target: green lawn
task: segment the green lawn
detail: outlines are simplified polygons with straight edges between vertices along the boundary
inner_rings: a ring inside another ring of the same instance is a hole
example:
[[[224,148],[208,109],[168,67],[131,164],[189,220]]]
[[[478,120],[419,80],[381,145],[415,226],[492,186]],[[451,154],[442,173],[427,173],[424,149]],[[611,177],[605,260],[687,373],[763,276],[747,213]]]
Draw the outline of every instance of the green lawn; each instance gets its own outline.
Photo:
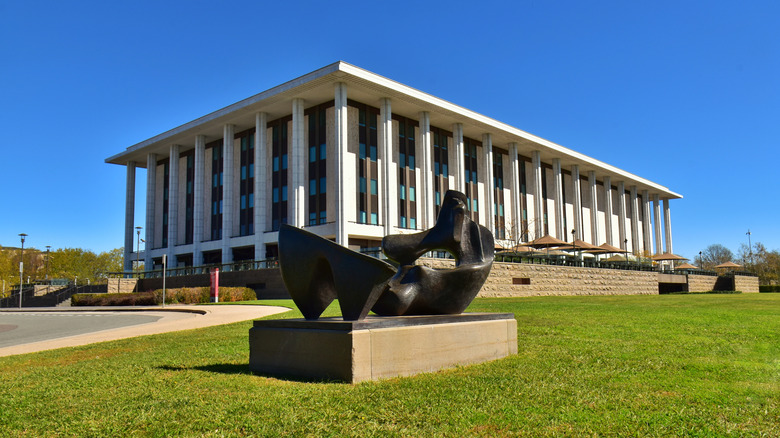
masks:
[[[111,342],[0,359],[0,436],[345,436],[579,436],[583,435],[662,436],[780,436],[780,294],[746,294],[738,295],[711,295],[560,297],[476,300],[468,310],[514,312],[518,321],[519,354],[506,359],[429,374],[354,385],[325,382],[302,382],[255,376],[248,371],[248,332],[251,322]]]

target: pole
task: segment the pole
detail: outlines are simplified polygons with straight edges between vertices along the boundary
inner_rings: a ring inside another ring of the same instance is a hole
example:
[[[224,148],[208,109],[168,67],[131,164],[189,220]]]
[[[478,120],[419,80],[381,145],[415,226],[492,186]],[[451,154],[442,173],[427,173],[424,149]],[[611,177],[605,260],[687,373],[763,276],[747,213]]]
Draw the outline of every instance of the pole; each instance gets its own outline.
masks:
[[[752,258],[752,252],[751,233],[749,229],[746,234],[747,234],[749,241],[749,259],[752,266],[753,261]]]
[[[20,233],[19,235],[21,239],[21,252],[19,268],[20,270],[19,298],[19,308],[22,309],[23,291],[23,259],[24,245],[25,239],[27,235],[24,233]]]
[[[167,260],[167,254],[163,254],[162,258],[163,268],[163,296],[162,305],[163,309],[165,307],[166,291],[166,282]]]
[[[138,226],[136,227],[137,233],[137,238],[136,253],[137,257],[136,262],[136,268],[137,270],[140,265],[140,234],[142,227]]]

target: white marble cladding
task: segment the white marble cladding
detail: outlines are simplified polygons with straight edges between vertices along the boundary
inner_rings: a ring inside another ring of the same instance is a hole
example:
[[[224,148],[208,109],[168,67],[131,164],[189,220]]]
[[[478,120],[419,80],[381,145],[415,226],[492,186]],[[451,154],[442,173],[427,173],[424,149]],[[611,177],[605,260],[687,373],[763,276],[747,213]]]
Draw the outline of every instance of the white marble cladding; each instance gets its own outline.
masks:
[[[434,166],[446,158],[448,189],[465,188],[465,168],[477,169],[476,194],[479,221],[491,230],[496,229],[495,216],[502,210],[506,242],[521,243],[548,235],[570,242],[574,236],[595,245],[606,243],[625,248],[637,255],[672,251],[670,200],[681,197],[666,188],[524,132],[396,84],[385,82],[375,75],[341,63],[335,68],[351,73],[333,77],[325,94],[315,87],[297,92],[294,84],[286,86],[266,101],[258,97],[251,106],[235,105],[216,113],[134,146],[106,161],[128,165],[127,193],[134,192],[136,166],[146,163],[146,222],[147,264],[167,254],[181,265],[203,260],[203,252],[220,252],[223,263],[232,260],[236,249],[250,249],[256,260],[275,245],[277,233],[272,228],[273,120],[292,116],[287,123],[288,173],[287,220],[347,246],[352,239],[358,247],[378,247],[385,234],[411,233],[430,227],[435,221]],[[303,113],[315,106],[330,102],[326,112],[326,224],[309,224],[310,190],[309,115]],[[362,125],[355,103],[375,109],[376,133],[368,132],[377,148],[376,190],[368,180],[363,189],[378,199],[378,223],[360,223],[359,206],[361,199],[360,164],[362,150],[360,130]],[[242,237],[239,222],[242,215],[241,142],[232,135],[259,127],[265,131],[251,136],[264,149],[256,153],[254,170],[254,208],[263,211],[250,213],[259,229]],[[412,123],[415,159],[413,169],[415,229],[400,226],[401,196],[411,196],[400,191],[399,116]],[[186,156],[192,149],[224,138],[230,147],[223,150],[224,167],[222,225],[222,239],[212,240],[213,211],[212,147],[194,155],[194,172],[188,173]],[[463,137],[483,141],[477,149],[476,166],[464,166]],[[445,156],[434,154],[431,129],[449,132]],[[492,149],[500,152],[504,191],[496,191]],[[170,192],[165,200],[163,163],[173,154],[179,155],[167,185]],[[203,216],[193,220],[193,209],[187,200],[190,185],[196,188],[195,212]],[[353,77],[362,75],[380,85],[369,89]],[[169,219],[167,245],[163,246],[163,211]],[[128,242],[135,224],[126,219],[125,237]],[[125,251],[125,258],[135,259],[133,251]],[[128,213],[134,208],[128,197]],[[409,94],[403,98],[398,90]],[[191,181],[193,173],[200,179]]]

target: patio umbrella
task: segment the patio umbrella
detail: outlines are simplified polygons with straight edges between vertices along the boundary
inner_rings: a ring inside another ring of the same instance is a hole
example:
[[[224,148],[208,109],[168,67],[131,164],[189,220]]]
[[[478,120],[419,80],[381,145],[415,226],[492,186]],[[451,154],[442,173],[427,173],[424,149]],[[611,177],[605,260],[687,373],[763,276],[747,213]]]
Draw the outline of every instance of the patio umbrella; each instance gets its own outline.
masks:
[[[729,261],[716,266],[714,267],[717,268],[736,268],[741,267],[743,266],[730,261]]]
[[[651,257],[652,260],[657,261],[664,261],[685,260],[689,260],[686,258],[675,254],[669,253],[664,253],[662,254],[658,254]]]
[[[689,263],[682,263],[675,268],[680,269],[699,269],[698,267]]]
[[[604,244],[597,246],[600,248],[606,251],[603,252],[610,253],[627,253],[628,251],[605,243]]]
[[[560,240],[549,235],[542,236],[543,237],[536,239],[527,245],[534,248],[545,248],[549,254],[549,248],[553,247],[554,248],[563,247],[569,244]]]

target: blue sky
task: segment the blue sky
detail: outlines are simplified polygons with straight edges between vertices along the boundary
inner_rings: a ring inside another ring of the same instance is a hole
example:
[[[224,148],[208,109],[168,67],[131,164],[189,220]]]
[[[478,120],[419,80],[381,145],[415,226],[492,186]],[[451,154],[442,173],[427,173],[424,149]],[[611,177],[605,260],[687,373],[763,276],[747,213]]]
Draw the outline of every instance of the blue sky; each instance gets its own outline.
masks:
[[[80,247],[102,252],[123,245],[125,167],[105,164],[104,159],[136,143],[337,60],[343,60],[476,111],[657,182],[685,196],[671,203],[675,252],[691,258],[714,242],[736,251],[750,228],[753,240],[779,250],[780,139],[780,2],[657,1],[375,2],[145,1],[123,2],[25,0],[0,3],[0,125],[2,129],[0,171],[5,181],[0,212],[0,246],[18,246],[21,231],[29,235],[26,246]],[[136,222],[143,225],[143,183],[146,171],[140,170]]]

